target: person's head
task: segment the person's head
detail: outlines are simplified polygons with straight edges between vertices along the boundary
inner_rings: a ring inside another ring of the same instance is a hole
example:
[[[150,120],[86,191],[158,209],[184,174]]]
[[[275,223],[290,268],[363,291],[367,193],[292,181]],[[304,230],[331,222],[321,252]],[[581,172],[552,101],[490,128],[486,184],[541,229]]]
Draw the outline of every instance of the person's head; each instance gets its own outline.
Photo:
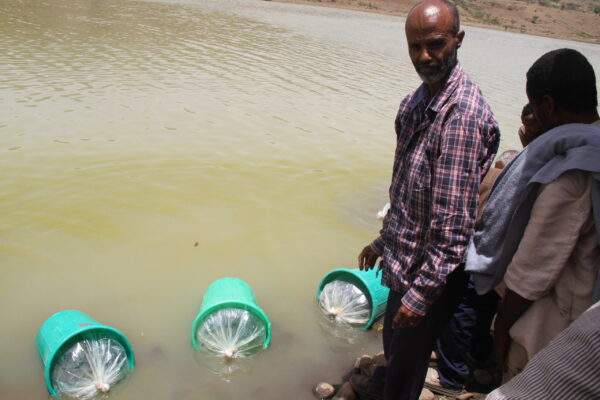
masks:
[[[521,120],[524,125],[527,123],[525,122],[531,118],[531,117],[535,117],[531,104],[527,103],[522,109],[521,116]]]
[[[597,106],[598,106],[595,74],[593,68],[586,58],[576,50],[568,49],[560,49],[546,53],[535,62],[528,71],[526,89],[529,102],[532,106],[536,117],[541,124],[543,129],[550,129],[563,124],[576,122],[583,123],[590,123],[598,119]]]
[[[498,157],[495,163],[494,167],[499,169],[503,169],[507,165],[515,158],[519,151],[515,150],[506,150],[499,156]]]
[[[533,107],[528,103],[523,107],[521,115],[521,121],[523,125],[522,133],[520,131],[520,140],[524,148],[525,147],[544,132],[542,128],[533,111]]]
[[[457,49],[461,46],[465,31],[460,31],[460,22],[458,10],[455,5],[446,0],[423,0],[414,6],[410,11],[406,19],[405,29],[410,57],[413,64],[422,81],[432,87],[443,83],[457,63]]]

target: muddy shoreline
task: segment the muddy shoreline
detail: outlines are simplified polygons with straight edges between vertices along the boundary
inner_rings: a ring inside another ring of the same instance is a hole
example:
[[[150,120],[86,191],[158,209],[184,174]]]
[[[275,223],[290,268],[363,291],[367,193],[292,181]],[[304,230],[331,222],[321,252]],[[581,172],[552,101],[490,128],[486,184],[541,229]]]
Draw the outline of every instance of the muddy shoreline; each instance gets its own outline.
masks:
[[[545,37],[589,43],[600,44],[600,6],[596,6],[591,0],[584,0],[575,9],[571,8],[573,3],[556,0],[551,3],[543,1],[536,2],[529,0],[511,0],[500,2],[489,0],[478,1],[472,0],[458,0],[454,2],[458,5],[461,15],[461,24],[465,25]],[[410,0],[273,0],[273,1],[353,10],[404,17],[416,1]]]

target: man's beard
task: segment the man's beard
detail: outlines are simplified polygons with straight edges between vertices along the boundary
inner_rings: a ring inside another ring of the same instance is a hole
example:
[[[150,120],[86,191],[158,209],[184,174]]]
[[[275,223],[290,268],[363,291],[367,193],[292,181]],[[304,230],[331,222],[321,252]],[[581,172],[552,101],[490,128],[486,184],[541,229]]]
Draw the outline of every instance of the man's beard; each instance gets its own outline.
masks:
[[[426,84],[434,84],[439,82],[446,78],[449,74],[452,69],[457,63],[457,48],[455,47],[454,49],[443,62],[439,62],[436,60],[432,60],[428,62],[422,63],[417,64],[416,69],[417,72],[422,81]],[[421,71],[421,67],[427,67],[434,68],[437,70],[435,72],[427,74]]]

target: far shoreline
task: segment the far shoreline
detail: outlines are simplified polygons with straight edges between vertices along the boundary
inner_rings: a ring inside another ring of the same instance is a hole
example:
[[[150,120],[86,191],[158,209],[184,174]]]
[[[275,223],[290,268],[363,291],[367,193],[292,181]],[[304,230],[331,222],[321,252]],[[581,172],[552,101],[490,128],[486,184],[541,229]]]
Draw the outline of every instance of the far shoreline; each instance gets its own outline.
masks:
[[[368,2],[359,2],[357,3],[332,0],[262,0],[265,1],[272,1],[282,3],[286,3],[340,9],[365,12],[375,14],[396,16],[405,18],[410,7],[407,8],[406,4],[398,5],[394,9],[388,8],[388,2],[384,0]],[[583,38],[573,34],[565,34],[561,35],[551,32],[536,32],[526,28],[513,29],[509,26],[503,26],[478,22],[477,21],[463,20],[460,25],[514,33],[547,38],[591,44],[600,44],[600,38]],[[600,16],[598,22],[600,26]]]

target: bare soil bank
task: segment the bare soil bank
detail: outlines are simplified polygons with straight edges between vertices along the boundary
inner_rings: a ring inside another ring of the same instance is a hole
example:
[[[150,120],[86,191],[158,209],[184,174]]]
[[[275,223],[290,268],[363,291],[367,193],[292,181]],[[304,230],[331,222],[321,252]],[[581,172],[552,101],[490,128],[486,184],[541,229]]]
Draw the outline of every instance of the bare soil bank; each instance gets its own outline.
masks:
[[[600,43],[600,0],[456,0],[455,2],[461,13],[461,20],[464,24],[541,36],[594,43]],[[276,0],[283,2],[308,4],[349,9],[401,16],[405,16],[417,0]]]

